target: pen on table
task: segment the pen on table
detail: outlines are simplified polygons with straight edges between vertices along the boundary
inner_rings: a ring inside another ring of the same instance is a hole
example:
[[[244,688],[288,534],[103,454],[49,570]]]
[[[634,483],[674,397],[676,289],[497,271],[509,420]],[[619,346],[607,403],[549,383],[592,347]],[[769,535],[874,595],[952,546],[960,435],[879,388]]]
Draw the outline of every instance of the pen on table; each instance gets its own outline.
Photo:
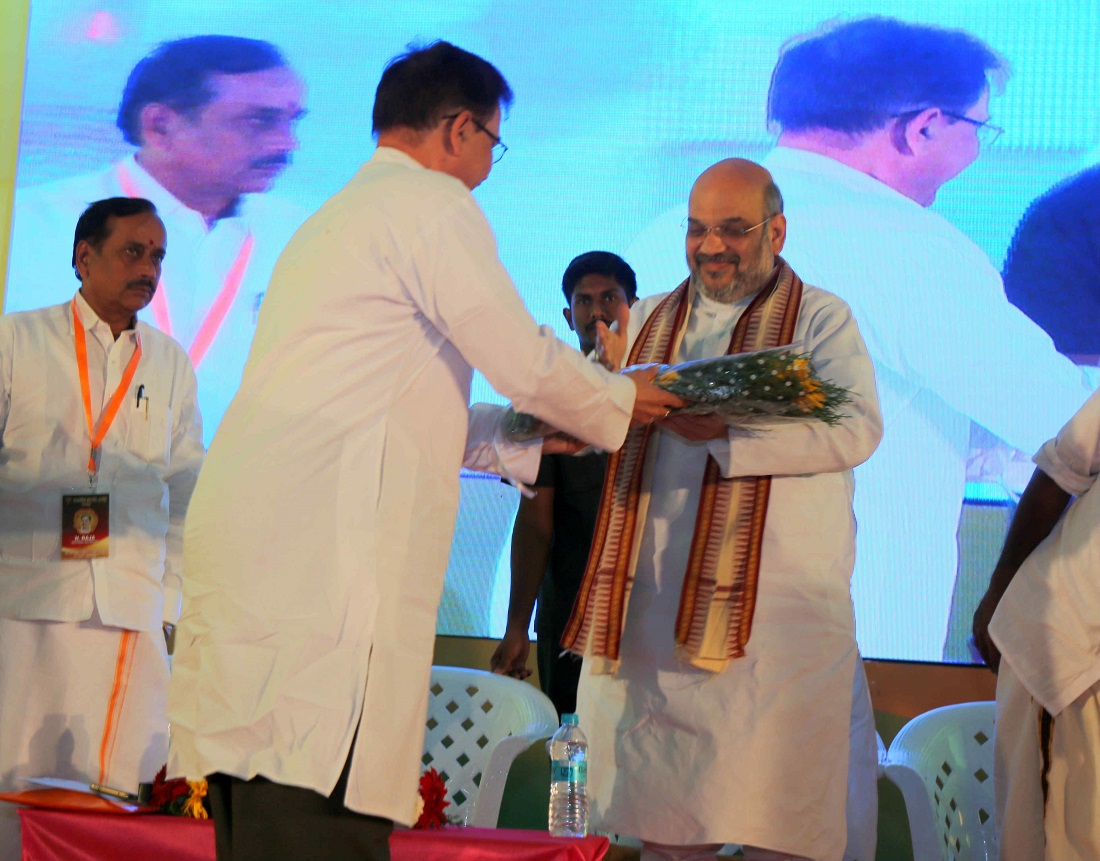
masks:
[[[143,384],[138,384],[136,400],[135,406],[140,409],[141,402],[144,396],[145,388]]]
[[[92,792],[105,795],[125,801],[138,801],[138,796],[129,792],[95,783],[90,783],[89,787]]]

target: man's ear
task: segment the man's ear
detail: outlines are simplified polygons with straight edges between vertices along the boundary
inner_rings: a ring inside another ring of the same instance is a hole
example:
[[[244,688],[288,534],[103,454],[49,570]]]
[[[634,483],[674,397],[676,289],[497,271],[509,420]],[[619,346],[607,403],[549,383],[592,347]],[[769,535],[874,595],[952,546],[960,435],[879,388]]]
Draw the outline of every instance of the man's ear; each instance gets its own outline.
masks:
[[[776,213],[770,220],[766,226],[768,233],[768,240],[774,254],[778,255],[782,250],[785,243],[786,231],[786,221],[783,213]]]
[[[891,137],[895,150],[904,155],[919,155],[934,141],[942,124],[943,114],[939,108],[933,107],[924,110],[907,120],[903,117],[895,118]]]
[[[81,240],[76,246],[73,257],[76,269],[80,275],[82,282],[86,275],[88,267],[87,260],[89,256],[94,250],[91,245],[87,240]]]
[[[468,110],[463,110],[452,120],[446,120],[443,129],[445,151],[450,155],[457,155],[461,150],[470,132],[472,113]]]
[[[571,308],[567,307],[563,309],[563,315],[566,321],[569,326],[570,330],[575,331],[575,330]]]
[[[162,150],[170,147],[174,125],[179,121],[180,117],[176,111],[167,105],[153,102],[146,105],[141,111],[139,117],[140,140],[141,146],[152,146]]]

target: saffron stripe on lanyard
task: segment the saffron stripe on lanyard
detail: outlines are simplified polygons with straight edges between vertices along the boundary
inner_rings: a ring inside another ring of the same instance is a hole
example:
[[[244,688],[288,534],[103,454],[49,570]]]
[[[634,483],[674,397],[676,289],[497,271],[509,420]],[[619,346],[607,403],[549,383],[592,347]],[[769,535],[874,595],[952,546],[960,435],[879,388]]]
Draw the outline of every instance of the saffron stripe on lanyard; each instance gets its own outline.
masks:
[[[248,266],[254,243],[252,232],[248,231],[217,296],[208,310],[188,351],[193,367],[197,370],[219,331],[236,297]],[[173,336],[172,326],[167,297],[168,285],[162,277],[150,305],[157,327],[166,334]],[[129,173],[121,163],[117,169],[117,176],[123,195],[132,198],[143,196]]]
[[[74,325],[75,350],[84,409],[90,440],[90,452],[88,465],[89,481],[90,486],[95,486],[97,472],[96,453],[115,418],[123,401],[127,395],[142,354],[140,337],[135,331],[135,350],[129,361],[118,386],[96,424],[92,418],[86,337],[76,298],[71,303]]]

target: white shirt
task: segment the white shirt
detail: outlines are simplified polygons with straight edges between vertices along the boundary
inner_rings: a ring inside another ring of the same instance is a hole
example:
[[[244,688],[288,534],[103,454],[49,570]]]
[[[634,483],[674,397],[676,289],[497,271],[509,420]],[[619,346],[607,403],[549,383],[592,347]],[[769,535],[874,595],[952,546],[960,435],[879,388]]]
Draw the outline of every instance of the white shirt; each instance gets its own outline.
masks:
[[[177,343],[142,323],[115,338],[78,293],[77,301],[86,331],[93,418],[98,418],[118,386],[140,335],[143,353],[126,397],[102,444],[96,492],[110,494],[110,556],[104,559],[60,560],[62,495],[89,493],[88,466],[90,444],[75,355],[73,319],[69,303],[0,317],[0,608],[0,615],[11,618],[78,621],[90,618],[94,604],[104,624],[138,630],[155,630],[178,616],[182,582],[182,534],[185,512],[203,458],[201,420],[196,404],[196,380],[187,357]],[[147,401],[137,404],[136,393],[140,386]]]
[[[594,444],[614,450],[625,437],[635,392],[631,381],[607,373],[533,322],[497,257],[494,237],[477,204],[461,181],[423,167],[398,150],[380,148],[350,183],[305,224],[287,247],[274,273],[241,388],[213,442],[185,529],[188,575],[169,704],[174,739],[169,771],[196,777],[216,771],[332,792],[358,729],[345,802],[350,809],[409,823],[414,812],[437,611],[457,509],[460,466],[494,466],[489,440],[500,409],[468,410],[473,367],[522,411],[532,412]],[[536,475],[538,451],[533,449],[526,478]]]
[[[158,290],[167,302],[170,334],[189,351],[248,236],[252,236],[252,250],[235,299],[214,340],[196,367],[207,444],[238,386],[256,324],[258,308],[280,251],[307,215],[297,207],[269,194],[242,195],[235,212],[208,226],[203,216],[176,199],[139,165],[133,155],[99,172],[17,191],[15,199],[6,311],[26,310],[65,300],[75,285],[74,274],[67,255],[57,253],[59,247],[69,247],[80,213],[95,200],[134,193],[153,201],[167,231],[167,253]],[[153,327],[158,325],[150,305],[138,317]]]
[[[957,531],[964,498],[971,420],[1014,447],[1031,454],[1074,413],[1093,388],[1080,370],[1056,351],[1048,335],[1006,300],[1000,276],[981,249],[943,217],[923,207],[870,176],[821,155],[779,146],[763,160],[783,195],[788,227],[783,256],[805,281],[838,295],[851,307],[874,363],[884,426],[883,439],[873,458],[857,469],[856,515],[861,528],[853,586],[860,648],[865,657],[942,660],[958,561]],[[626,254],[638,271],[640,290],[667,289],[686,277],[681,208],[662,217],[638,237]]]
[[[853,391],[853,401],[841,409],[848,417],[835,427],[815,422],[766,427],[751,435],[691,444],[673,433],[657,433],[650,462],[649,505],[636,560],[618,671],[613,675],[592,675],[587,660],[577,700],[582,725],[590,741],[589,796],[598,827],[664,844],[745,843],[820,859],[840,859],[845,845],[845,805],[852,681],[857,656],[849,584],[855,548],[851,469],[872,454],[881,433],[872,366],[850,311],[838,297],[806,285],[795,333],[796,344],[813,353],[816,372]],[[773,474],[762,543],[756,607],[745,655],[716,674],[679,662],[673,652],[674,628],[708,453],[716,459],[725,477]],[[727,306],[698,296],[676,361],[722,355],[728,347],[730,332],[750,300]],[[659,297],[640,300],[631,311],[630,339],[656,305]]]
[[[1048,441],[1035,457],[1035,463],[1067,493],[1078,495],[1049,535],[1023,562],[1001,600],[989,626],[990,636],[1026,689],[1045,709],[1055,716],[1100,680],[1100,495],[1093,489],[1100,470],[1100,392],[1096,392],[1053,440]]]

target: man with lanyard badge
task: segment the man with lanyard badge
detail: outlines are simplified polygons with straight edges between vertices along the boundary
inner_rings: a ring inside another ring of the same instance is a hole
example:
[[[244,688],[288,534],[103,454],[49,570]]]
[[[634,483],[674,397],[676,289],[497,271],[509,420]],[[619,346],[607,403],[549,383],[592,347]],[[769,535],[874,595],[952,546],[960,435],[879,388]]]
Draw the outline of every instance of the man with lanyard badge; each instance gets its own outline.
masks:
[[[21,777],[60,777],[136,794],[139,782],[150,782],[168,754],[165,705],[169,668],[162,626],[178,619],[182,583],[181,552],[183,519],[203,456],[201,420],[197,407],[195,375],[186,353],[175,341],[135,318],[155,295],[166,246],[165,230],[151,201],[116,197],[91,204],[77,223],[72,261],[82,287],[67,303],[0,317],[0,790],[29,789]],[[0,858],[18,853],[18,825],[14,806],[0,810]]]

